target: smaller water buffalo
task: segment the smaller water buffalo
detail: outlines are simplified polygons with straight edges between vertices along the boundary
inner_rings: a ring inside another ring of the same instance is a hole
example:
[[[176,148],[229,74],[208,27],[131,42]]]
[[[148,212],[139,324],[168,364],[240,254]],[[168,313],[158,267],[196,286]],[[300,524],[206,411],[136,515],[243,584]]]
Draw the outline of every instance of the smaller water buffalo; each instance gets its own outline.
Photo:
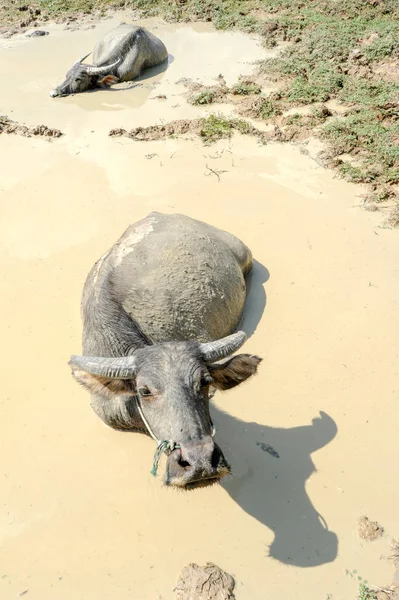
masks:
[[[209,409],[210,401],[216,390],[227,390],[240,384],[256,373],[260,357],[250,354],[233,354],[245,343],[245,333],[237,331],[246,298],[246,275],[252,270],[252,253],[238,238],[226,232],[181,214],[168,215],[154,212],[141,221],[133,224],[105,255],[96,263],[87,277],[82,296],[83,336],[83,356],[71,356],[70,364],[75,379],[91,393],[91,405],[98,416],[109,426],[118,430],[144,432],[158,442],[154,464],[155,471],[160,454],[165,451],[168,455],[165,484],[185,489],[190,489],[218,482],[231,471],[221,449],[214,441],[214,430]]]
[[[168,52],[163,42],[145,28],[123,23],[109,32],[105,36],[95,47],[93,51],[93,64],[82,63],[90,54],[85,55],[75,63],[67,73],[65,81],[55,89],[50,92],[50,96],[55,97],[65,96],[90,90],[99,87],[107,87],[118,82],[135,80],[145,69],[160,65],[168,59]]]

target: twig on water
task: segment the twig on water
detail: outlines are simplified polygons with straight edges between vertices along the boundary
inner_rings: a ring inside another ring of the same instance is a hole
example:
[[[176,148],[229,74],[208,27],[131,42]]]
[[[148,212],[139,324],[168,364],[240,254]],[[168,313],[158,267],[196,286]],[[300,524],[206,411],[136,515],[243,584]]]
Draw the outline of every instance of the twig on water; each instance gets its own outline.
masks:
[[[215,170],[206,165],[206,167],[209,171],[209,173],[204,173],[205,176],[215,175],[217,178],[219,183],[220,181],[220,174],[227,172],[226,170]]]

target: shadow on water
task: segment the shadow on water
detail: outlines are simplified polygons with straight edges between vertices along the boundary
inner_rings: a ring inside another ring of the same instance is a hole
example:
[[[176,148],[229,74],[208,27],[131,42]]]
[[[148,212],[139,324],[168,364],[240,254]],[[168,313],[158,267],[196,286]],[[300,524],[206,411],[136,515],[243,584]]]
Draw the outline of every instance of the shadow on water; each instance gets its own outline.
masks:
[[[174,57],[169,54],[168,56],[168,60],[161,64],[144,70],[140,76],[128,83],[128,85],[124,88],[116,88],[110,87],[106,90],[112,92],[123,91],[128,91],[140,86],[147,80],[155,77],[162,74],[162,77],[170,65],[174,62]],[[162,78],[153,83],[157,84],[161,82]]]
[[[321,412],[318,418],[313,419],[312,424],[290,428],[276,428],[238,420],[214,407],[212,415],[217,431],[217,441],[232,466],[233,476],[226,479],[222,486],[243,510],[273,531],[274,539],[269,549],[269,556],[283,563],[300,567],[311,567],[331,562],[337,557],[338,541],[337,536],[329,530],[325,521],[313,505],[305,489],[306,481],[316,471],[310,454],[331,442],[336,435],[337,429],[335,422],[325,413]]]
[[[306,491],[306,482],[316,469],[310,455],[332,441],[337,434],[337,425],[330,416],[322,411],[310,424],[291,428],[277,428],[239,420],[213,406],[212,415],[217,431],[217,441],[232,466],[233,474],[222,483],[224,489],[243,510],[274,532],[274,539],[269,549],[269,556],[285,564],[301,567],[311,567],[334,561],[338,550],[338,539],[335,533],[329,530],[324,519],[313,505]],[[247,301],[241,327],[250,337],[255,331],[266,306],[266,295],[263,285],[269,278],[269,271],[255,260],[253,271],[247,282],[248,288]]]
[[[246,278],[247,294],[244,312],[239,328],[241,329],[250,337],[254,334],[261,319],[266,306],[267,298],[263,284],[267,282],[270,276],[269,271],[260,263],[254,259],[252,271]]]
[[[146,69],[137,79],[137,81],[142,81],[148,79],[165,72],[174,61],[174,56],[168,53],[168,59],[163,63],[157,66]]]

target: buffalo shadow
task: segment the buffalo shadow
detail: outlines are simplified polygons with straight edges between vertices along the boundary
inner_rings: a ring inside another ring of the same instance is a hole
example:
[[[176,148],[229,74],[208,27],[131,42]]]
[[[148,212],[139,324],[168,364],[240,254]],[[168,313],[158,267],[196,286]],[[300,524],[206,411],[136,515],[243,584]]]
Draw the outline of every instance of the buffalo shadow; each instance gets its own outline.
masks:
[[[269,272],[265,266],[256,260],[253,260],[253,266],[251,271],[246,278],[246,286],[247,290],[244,311],[241,321],[237,329],[243,330],[249,338],[254,334],[261,319],[267,303],[267,296],[263,284],[268,281],[270,276]]]
[[[135,81],[140,82],[165,72],[168,68],[175,60],[173,55],[168,54],[168,59],[159,65],[144,70],[141,74]]]
[[[274,539],[269,549],[269,556],[285,564],[301,567],[313,567],[334,561],[337,555],[338,541],[336,534],[328,529],[327,523],[313,505],[306,491],[306,481],[316,471],[311,454],[329,443],[336,435],[337,427],[332,418],[324,412],[320,412],[320,416],[313,419],[312,424],[290,428],[277,428],[239,420],[213,406],[212,416],[217,432],[217,441],[232,466],[232,474],[221,483],[223,487],[231,497],[246,512],[273,531]]]
[[[326,522],[313,505],[306,491],[306,482],[316,470],[311,455],[332,441],[337,434],[337,426],[333,419],[321,410],[319,416],[313,419],[311,424],[289,428],[276,428],[254,422],[246,422],[233,417],[213,405],[212,415],[217,431],[217,440],[232,467],[232,475],[223,481],[222,486],[231,497],[243,510],[273,531],[274,539],[269,548],[269,556],[285,564],[300,567],[313,567],[334,561],[338,551],[338,539],[335,533],[329,530]],[[243,318],[240,326],[250,337],[255,332],[266,306],[267,298],[263,285],[269,278],[268,270],[255,260],[253,270],[247,279],[247,296]]]
[[[159,65],[145,69],[139,76],[130,82],[124,82],[129,84],[124,89],[109,87],[105,89],[110,92],[123,92],[130,91],[136,87],[141,87],[145,81],[154,77],[161,74],[164,74],[168,68],[174,61],[174,56],[168,53],[168,59]],[[155,85],[158,85],[162,79],[155,82]]]

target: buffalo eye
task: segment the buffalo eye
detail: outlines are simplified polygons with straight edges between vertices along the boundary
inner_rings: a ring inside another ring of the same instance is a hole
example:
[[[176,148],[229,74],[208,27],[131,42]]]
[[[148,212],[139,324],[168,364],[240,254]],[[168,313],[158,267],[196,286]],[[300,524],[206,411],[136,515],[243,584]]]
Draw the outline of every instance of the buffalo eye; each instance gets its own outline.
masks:
[[[140,396],[145,397],[151,397],[152,395],[152,394],[148,387],[140,387],[138,391]]]
[[[212,381],[212,380],[209,375],[203,375],[200,381],[200,388],[203,389],[209,386]]]

